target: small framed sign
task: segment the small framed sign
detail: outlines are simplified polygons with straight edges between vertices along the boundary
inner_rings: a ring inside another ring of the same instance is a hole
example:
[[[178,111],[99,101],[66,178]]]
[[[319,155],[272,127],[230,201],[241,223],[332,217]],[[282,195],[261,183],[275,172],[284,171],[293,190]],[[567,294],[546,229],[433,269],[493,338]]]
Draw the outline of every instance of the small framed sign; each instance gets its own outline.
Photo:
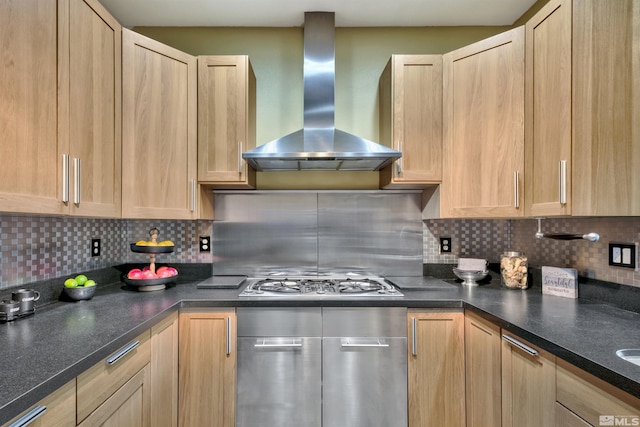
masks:
[[[578,287],[577,270],[570,268],[561,268],[542,266],[542,293],[546,294],[571,298],[578,298]]]

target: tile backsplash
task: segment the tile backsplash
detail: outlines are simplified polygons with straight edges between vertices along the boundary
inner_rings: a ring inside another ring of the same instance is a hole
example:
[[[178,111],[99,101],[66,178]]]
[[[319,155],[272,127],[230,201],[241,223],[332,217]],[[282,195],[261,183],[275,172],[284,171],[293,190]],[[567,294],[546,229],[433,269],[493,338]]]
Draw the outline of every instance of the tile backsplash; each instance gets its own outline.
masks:
[[[150,228],[155,227],[160,231],[159,240],[173,240],[177,248],[174,253],[158,256],[157,262],[203,263],[211,262],[211,252],[198,252],[198,235],[211,235],[211,221],[132,220],[8,215],[0,215],[0,289],[24,285],[35,281],[51,279],[80,272],[113,266],[128,262],[149,262],[145,255],[130,252],[129,244],[141,239],[148,240]],[[91,257],[91,239],[101,238],[101,256]]]
[[[531,267],[549,266],[577,268],[579,275],[608,282],[640,287],[640,269],[636,269],[608,266],[609,242],[628,243],[640,243],[640,217],[604,217],[602,218],[550,218],[542,220],[542,232],[557,233],[585,234],[589,232],[598,232],[601,240],[594,243],[583,240],[563,241],[547,239],[536,239],[537,223],[536,219],[498,220],[426,220],[424,230],[424,262],[435,264],[453,264],[457,262],[458,257],[478,257],[485,258],[492,262],[499,262],[500,254],[506,250],[520,251],[527,255]],[[439,241],[439,237],[452,237],[452,254],[439,254]]]
[[[137,220],[7,215],[0,215],[0,289],[8,288],[86,271],[132,262],[148,262],[145,255],[130,252],[129,243],[148,238],[148,232],[153,226],[160,230],[159,240],[173,240],[176,245],[176,252],[158,257],[158,263],[210,263],[213,259],[210,252],[198,252],[198,236],[212,234],[212,221]],[[428,220],[423,223],[423,261],[429,264],[455,264],[460,256],[485,258],[496,263],[504,250],[517,250],[526,253],[533,268],[545,265],[577,268],[580,275],[604,281],[640,287],[640,270],[608,266],[608,242],[632,243],[640,241],[640,217],[608,218],[564,218],[543,220],[542,231],[549,232],[586,233],[593,231],[601,235],[600,242],[541,240],[536,239],[537,222],[533,219],[511,220]],[[439,237],[450,237],[452,241],[452,253],[439,254]],[[102,252],[100,257],[91,257],[90,243],[93,238],[101,238]]]

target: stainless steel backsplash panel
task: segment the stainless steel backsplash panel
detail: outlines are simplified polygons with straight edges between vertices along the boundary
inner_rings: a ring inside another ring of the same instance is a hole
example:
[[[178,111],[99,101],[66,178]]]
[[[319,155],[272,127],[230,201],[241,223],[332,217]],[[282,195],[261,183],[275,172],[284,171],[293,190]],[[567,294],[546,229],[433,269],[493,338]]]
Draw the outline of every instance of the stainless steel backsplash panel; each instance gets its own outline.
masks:
[[[213,271],[214,275],[239,274],[258,276],[282,272],[288,276],[356,272],[386,276],[422,276],[422,243],[421,194],[415,191],[265,191],[243,192],[223,191],[214,193],[215,219],[213,223]]]

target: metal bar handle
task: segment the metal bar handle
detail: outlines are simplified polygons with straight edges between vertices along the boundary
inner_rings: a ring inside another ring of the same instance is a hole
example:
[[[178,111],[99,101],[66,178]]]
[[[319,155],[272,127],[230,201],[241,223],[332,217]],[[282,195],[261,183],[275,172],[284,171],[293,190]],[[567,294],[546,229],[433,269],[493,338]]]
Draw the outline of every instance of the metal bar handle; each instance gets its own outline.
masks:
[[[81,160],[78,158],[74,158],[74,204],[79,205],[81,200],[81,194],[80,196],[81,188]]]
[[[70,199],[69,193],[70,187],[69,181],[70,175],[69,176],[70,163],[68,154],[63,154],[62,157],[62,203],[68,203]]]
[[[381,342],[381,340],[376,338],[376,342],[368,343],[351,343],[347,338],[346,342],[341,343],[341,347],[346,348],[384,348],[389,347],[389,344]]]
[[[106,359],[106,365],[113,365],[116,363],[132,351],[139,346],[140,342],[141,341],[135,340],[124,347]]]
[[[6,427],[26,427],[38,418],[42,416],[45,412],[47,410],[46,406],[41,405],[37,405],[32,409],[24,415]]]
[[[412,319],[412,354],[413,356],[417,356],[417,320],[414,316]]]
[[[515,170],[514,175],[514,207],[519,210],[520,204],[519,183],[519,172]]]
[[[190,182],[190,211],[193,212],[195,211],[196,203],[196,181],[197,180],[193,179]]]
[[[253,346],[256,348],[298,348],[302,347],[302,343],[299,341],[294,340],[293,339],[291,343],[267,343],[265,339],[264,340],[263,338],[262,343],[257,343]]]
[[[243,170],[243,161],[242,156],[243,146],[243,142],[241,141],[239,141],[238,146],[239,146],[238,151],[238,173],[242,174]]]
[[[531,347],[521,342],[510,336],[503,334],[502,335],[502,339],[506,341],[512,345],[522,350],[532,356],[538,356],[539,352]]]
[[[232,330],[231,323],[231,318],[229,315],[226,320],[226,354],[228,357],[231,353],[231,328]]]
[[[402,173],[402,157],[399,157],[396,162],[397,166],[397,170],[396,171],[397,175],[403,174]],[[398,151],[402,152],[402,142],[400,141],[399,140],[397,144],[398,146]]]
[[[567,160],[560,160],[559,163],[559,203],[564,206],[567,202],[567,176],[566,172]]]

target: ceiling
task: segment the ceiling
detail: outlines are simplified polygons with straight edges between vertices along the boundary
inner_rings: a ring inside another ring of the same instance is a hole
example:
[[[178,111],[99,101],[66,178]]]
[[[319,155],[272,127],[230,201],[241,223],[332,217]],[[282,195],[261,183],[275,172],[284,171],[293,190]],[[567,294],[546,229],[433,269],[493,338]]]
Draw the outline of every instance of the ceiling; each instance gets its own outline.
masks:
[[[428,26],[511,25],[533,5],[536,0],[99,0],[116,18],[124,27],[145,26],[153,26],[280,27],[302,26],[305,11],[333,11],[336,15],[336,27],[377,27]]]

